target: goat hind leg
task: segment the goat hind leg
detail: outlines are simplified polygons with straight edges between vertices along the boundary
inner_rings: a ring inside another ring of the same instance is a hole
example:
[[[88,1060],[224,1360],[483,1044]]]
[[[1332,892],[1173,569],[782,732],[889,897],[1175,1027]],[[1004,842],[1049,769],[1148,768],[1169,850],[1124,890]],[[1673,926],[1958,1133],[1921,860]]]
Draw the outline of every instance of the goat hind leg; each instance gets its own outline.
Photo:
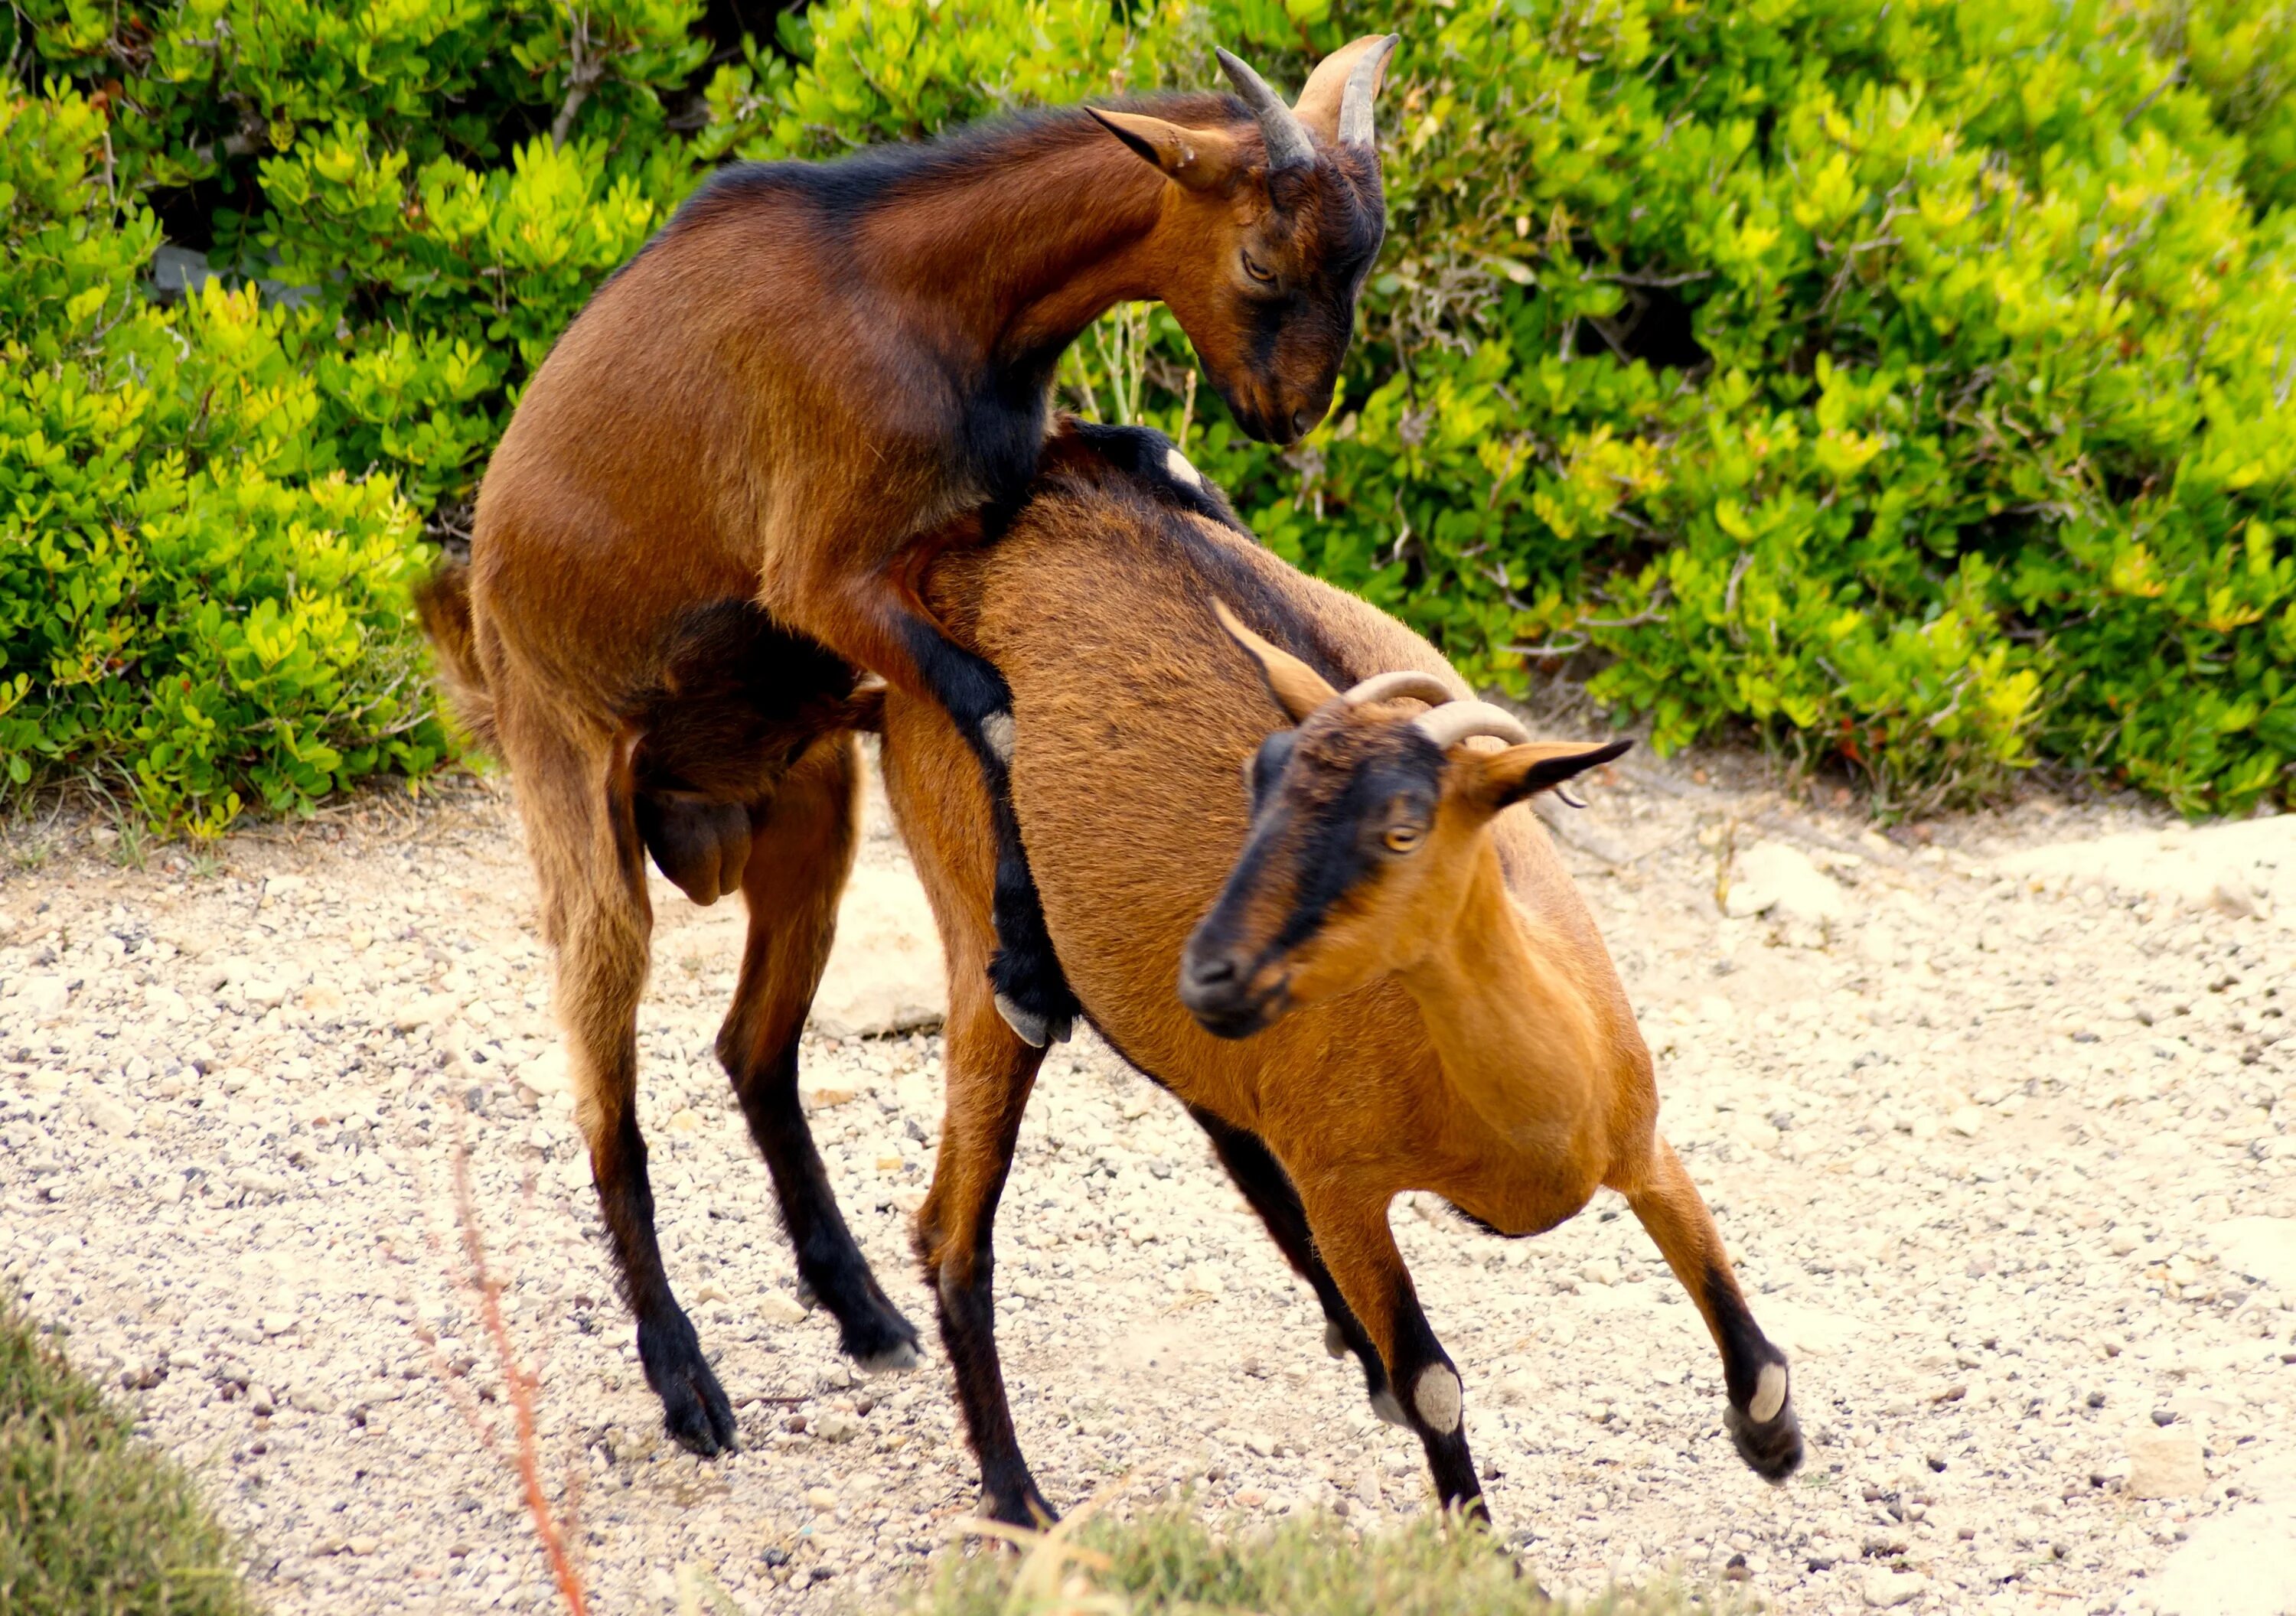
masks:
[[[1785,1355],[1765,1337],[1749,1310],[1710,1213],[1669,1145],[1659,1138],[1640,1172],[1614,1181],[1696,1304],[1723,1358],[1728,1406],[1725,1422],[1738,1452],[1753,1471],[1775,1483],[1786,1480],[1803,1462],[1803,1440],[1791,1396],[1790,1372]]]
[[[736,1447],[733,1409],[667,1279],[656,1231],[645,1144],[637,1122],[636,1016],[649,965],[651,918],[629,774],[630,737],[588,746],[504,700],[497,707],[504,754],[512,769],[541,888],[545,934],[555,955],[555,1008],[566,1035],[580,1121],[588,1143],[594,1182],[621,1288],[636,1320],[638,1352],[648,1382],[661,1401],[667,1432],[680,1445],[706,1458]]]
[[[1231,1125],[1210,1113],[1192,1106],[1189,1110],[1209,1137],[1220,1161],[1293,1269],[1309,1283],[1325,1316],[1325,1351],[1335,1359],[1351,1351],[1357,1356],[1365,1377],[1367,1397],[1375,1414],[1388,1424],[1408,1428],[1409,1421],[1394,1393],[1379,1351],[1349,1305],[1316,1250],[1297,1192],[1283,1168],[1258,1135]]]
[[[854,854],[858,770],[856,741],[849,733],[817,740],[783,780],[771,801],[752,814],[741,883],[750,918],[741,978],[716,1045],[756,1142],[768,1166],[802,1282],[839,1321],[841,1350],[868,1372],[906,1369],[917,1363],[917,1332],[883,1293],[842,1217],[798,1098],[800,1037],[829,953],[839,903]]]

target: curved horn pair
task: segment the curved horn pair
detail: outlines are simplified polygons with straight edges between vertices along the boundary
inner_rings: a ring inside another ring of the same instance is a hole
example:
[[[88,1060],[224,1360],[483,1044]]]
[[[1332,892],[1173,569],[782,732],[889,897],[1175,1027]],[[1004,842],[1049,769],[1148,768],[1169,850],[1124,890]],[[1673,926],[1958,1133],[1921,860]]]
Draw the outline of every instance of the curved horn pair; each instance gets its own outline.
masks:
[[[1343,147],[1373,148],[1375,144],[1373,110],[1382,71],[1400,37],[1390,35],[1361,40],[1336,53],[1340,58],[1356,53],[1340,95],[1336,121],[1332,117],[1327,78],[1320,86],[1315,78],[1300,98],[1303,108],[1312,101],[1324,121],[1320,126]],[[1252,68],[1225,49],[1216,47],[1215,54],[1240,100],[1251,110],[1262,131],[1270,171],[1313,166],[1315,159],[1309,127],[1294,109],[1287,105]]]
[[[1350,707],[1408,698],[1427,703],[1431,710],[1414,721],[1414,727],[1446,751],[1464,740],[1477,736],[1491,736],[1518,746],[1533,739],[1523,725],[1512,714],[1487,701],[1457,698],[1450,687],[1432,674],[1406,669],[1372,676],[1349,688],[1341,699]]]

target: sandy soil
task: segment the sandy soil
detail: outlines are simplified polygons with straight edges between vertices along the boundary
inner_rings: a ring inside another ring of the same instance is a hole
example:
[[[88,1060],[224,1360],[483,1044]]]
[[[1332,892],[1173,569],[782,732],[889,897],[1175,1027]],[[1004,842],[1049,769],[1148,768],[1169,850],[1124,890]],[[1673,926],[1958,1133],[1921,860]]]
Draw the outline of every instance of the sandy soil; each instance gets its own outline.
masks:
[[[1613,1196],[1540,1240],[1503,1243],[1408,1199],[1393,1214],[1432,1319],[1466,1377],[1468,1422],[1496,1522],[1550,1587],[1733,1567],[1778,1611],[2268,1611],[2296,1518],[2296,820],[2212,841],[2130,808],[2028,805],[1896,844],[1763,790],[1758,771],[1714,761],[1615,771],[1565,822],[1566,845],[1660,1058],[1666,1129],[1714,1204],[1762,1323],[1792,1354],[1812,1463],[1775,1490],[1744,1472],[1722,1433],[1718,1360],[1644,1235]],[[611,1284],[553,1037],[519,835],[501,788],[473,784],[411,811],[372,800],[310,826],[236,837],[201,862],[20,824],[0,895],[0,1275],[201,1479],[280,1612],[547,1609],[545,1574],[509,1471],[477,1433],[501,1426],[502,1376],[455,1275],[451,1160],[464,1140],[515,1332],[542,1368],[541,1442],[554,1495],[577,1482],[580,1547],[603,1609],[663,1610],[711,1580],[742,1610],[823,1610],[915,1571],[976,1496],[944,1365],[857,1383],[799,1301],[766,1180],[709,1049],[738,956],[740,917],[658,888],[657,974],[643,1021],[645,1115],[670,1270],[740,1409],[745,1451],[706,1464],[667,1446]],[[1119,1509],[1177,1485],[1247,1516],[1324,1506],[1367,1530],[1428,1506],[1416,1444],[1373,1418],[1353,1369],[1324,1357],[1319,1318],[1173,1103],[1085,1041],[1047,1063],[1004,1207],[999,1318],[1022,1441],[1056,1504],[1112,1488]],[[905,1228],[933,1165],[940,1046],[914,1035],[812,1042],[806,1078],[823,1147],[855,1229],[896,1300],[931,1334]],[[902,855],[880,825],[865,859],[895,876]]]

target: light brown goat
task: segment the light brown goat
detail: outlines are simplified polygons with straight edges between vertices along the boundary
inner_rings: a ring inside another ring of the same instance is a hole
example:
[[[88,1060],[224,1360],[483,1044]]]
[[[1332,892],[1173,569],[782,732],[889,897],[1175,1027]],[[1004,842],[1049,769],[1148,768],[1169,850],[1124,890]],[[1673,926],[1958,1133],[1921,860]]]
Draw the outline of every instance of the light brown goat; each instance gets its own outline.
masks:
[[[851,722],[856,666],[949,714],[974,756],[997,842],[996,1004],[1036,1042],[1059,1035],[1074,1007],[1049,948],[1001,787],[1011,714],[996,667],[943,637],[914,593],[936,543],[991,536],[1025,494],[1044,441],[1054,369],[1079,330],[1119,300],[1166,301],[1246,431],[1289,442],[1324,413],[1384,219],[1371,107],[1393,37],[1370,37],[1327,58],[1290,109],[1241,61],[1221,55],[1237,96],[1172,96],[1124,110],[1047,111],[930,145],[873,150],[832,164],[738,165],[713,179],[591,300],[528,386],[482,483],[468,569],[444,576],[424,607],[467,719],[511,767],[536,863],[583,1128],[645,1372],[675,1440],[706,1456],[733,1444],[733,1411],[662,1269],[636,1100],[636,1014],[649,962],[645,856],[699,902],[740,888],[750,910],[750,951],[718,1049],[771,1170],[804,1277],[840,1320],[847,1351],[873,1367],[914,1362],[914,1332],[881,1292],[840,1217],[795,1098],[797,1041],[850,859],[856,776],[851,744],[814,744],[824,728]],[[1173,495],[1216,510],[1192,477],[1166,477]]]
[[[1420,1435],[1443,1501],[1480,1512],[1480,1489],[1464,1433],[1461,1381],[1423,1314],[1386,1218],[1397,1193],[1427,1189],[1503,1235],[1533,1234],[1569,1218],[1604,1184],[1623,1193],[1702,1313],[1723,1357],[1730,1430],[1747,1463],[1773,1480],[1791,1473],[1802,1452],[1784,1358],[1754,1325],[1706,1207],[1655,1126],[1652,1065],[1593,921],[1524,799],[1624,748],[1530,743],[1506,714],[1477,702],[1432,648],[1372,608],[1289,569],[1233,529],[1185,510],[1074,437],[1059,441],[1026,505],[994,548],[949,553],[926,580],[924,600],[955,639],[1003,669],[1013,693],[1013,800],[1061,964],[1093,1024],[1124,1057],[1185,1102],[1287,1257],[1316,1291],[1332,1342],[1360,1356],[1375,1407]],[[888,792],[940,922],[950,963],[947,1116],[918,1236],[984,1479],[984,1509],[1010,1522],[1049,1515],[1013,1435],[993,1336],[991,1224],[1040,1056],[998,1017],[984,981],[996,864],[986,803],[964,743],[939,710],[894,690],[882,715]],[[1484,734],[1517,743],[1478,751]]]

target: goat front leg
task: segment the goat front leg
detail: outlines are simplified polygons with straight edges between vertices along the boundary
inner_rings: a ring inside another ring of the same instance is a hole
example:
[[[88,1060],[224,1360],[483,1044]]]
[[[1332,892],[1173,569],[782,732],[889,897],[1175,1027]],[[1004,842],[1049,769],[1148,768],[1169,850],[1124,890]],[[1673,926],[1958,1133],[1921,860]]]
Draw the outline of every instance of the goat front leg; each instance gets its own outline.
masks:
[[[1774,1482],[1784,1481],[1804,1459],[1803,1439],[1792,1400],[1788,1359],[1762,1334],[1745,1302],[1710,1212],[1669,1145],[1660,1137],[1638,1172],[1614,1176],[1611,1186],[1621,1192],[1700,1311],[1723,1358],[1727,1400],[1726,1424],[1739,1454],[1756,1473]]]
[[[1408,1428],[1408,1421],[1390,1384],[1385,1364],[1317,1252],[1298,1193],[1287,1174],[1259,1135],[1233,1126],[1210,1113],[1191,1106],[1190,1112],[1207,1134],[1218,1158],[1291,1266],[1309,1284],[1325,1316],[1324,1347],[1333,1359],[1353,1351],[1365,1376],[1367,1398],[1374,1413],[1386,1423]]]
[[[1429,1325],[1388,1223],[1386,1197],[1368,1196],[1353,1187],[1309,1179],[1298,1187],[1314,1242],[1347,1305],[1362,1325],[1383,1363],[1404,1422],[1421,1440],[1440,1504],[1470,1517],[1488,1520],[1464,1429],[1464,1401],[1461,1377]]]
[[[996,1208],[1011,1163],[1023,1112],[1044,1051],[1018,1039],[976,986],[969,992],[953,992],[947,1042],[947,1109],[932,1185],[916,1220],[916,1249],[937,1297],[942,1338],[955,1373],[959,1400],[982,1473],[981,1514],[988,1519],[1039,1530],[1058,1518],[1037,1488],[1017,1441],[995,1334],[993,1231]]]
[[[934,553],[959,541],[972,530],[959,524],[942,535],[919,540],[891,566],[863,575],[818,579],[808,602],[808,616],[819,616],[840,632],[826,644],[910,694],[930,700],[947,714],[976,759],[987,790],[996,853],[992,913],[996,945],[987,967],[996,1010],[1021,1040],[1038,1048],[1068,1040],[1079,1008],[1054,950],[1011,799],[1010,774],[1016,728],[1010,687],[993,665],[953,642],[922,606],[909,580],[921,576]]]

